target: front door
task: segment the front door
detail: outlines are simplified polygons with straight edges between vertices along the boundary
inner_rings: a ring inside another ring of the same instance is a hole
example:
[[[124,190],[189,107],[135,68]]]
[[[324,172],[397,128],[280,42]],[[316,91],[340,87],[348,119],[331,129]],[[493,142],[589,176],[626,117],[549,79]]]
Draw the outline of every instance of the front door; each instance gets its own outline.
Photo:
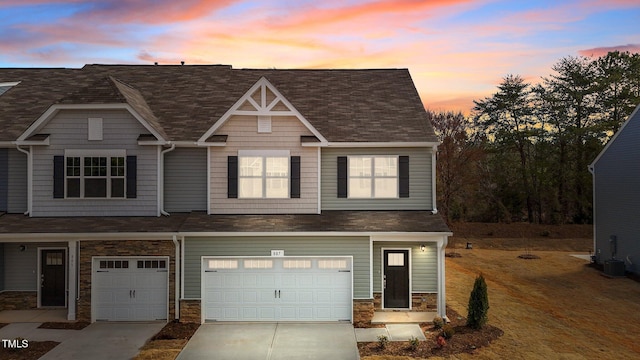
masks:
[[[62,249],[45,249],[41,251],[41,267],[40,284],[41,306],[65,306],[65,251]]]
[[[384,250],[383,253],[384,264],[383,287],[384,308],[399,308],[408,309],[410,296],[409,291],[409,250]]]

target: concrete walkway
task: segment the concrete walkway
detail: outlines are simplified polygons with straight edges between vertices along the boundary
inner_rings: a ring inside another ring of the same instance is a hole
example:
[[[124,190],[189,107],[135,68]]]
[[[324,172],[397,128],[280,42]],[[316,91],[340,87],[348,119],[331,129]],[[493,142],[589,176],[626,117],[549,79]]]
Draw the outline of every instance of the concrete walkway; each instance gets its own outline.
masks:
[[[386,336],[391,341],[407,341],[412,338],[416,338],[420,340],[427,340],[419,325],[415,324],[389,324],[382,328],[356,328],[355,333],[357,342],[377,342],[379,336]]]
[[[349,324],[334,323],[328,324],[280,323],[251,323],[235,324],[223,323],[219,324],[207,323],[200,327],[177,358],[179,360],[209,359],[224,360],[292,360],[296,359],[323,360],[328,359],[355,360],[359,358],[353,326]]]
[[[68,330],[38,329],[39,323],[12,323],[0,329],[0,339],[14,339],[19,337],[31,341],[56,341],[61,343],[39,359],[48,360],[86,359],[99,360],[117,360],[133,358],[142,346],[167,323],[161,322],[151,323],[94,323],[81,330]]]
[[[62,322],[69,322],[67,319],[67,309],[34,309],[32,310],[8,310],[0,311],[0,323],[15,323],[19,322],[24,323]]]

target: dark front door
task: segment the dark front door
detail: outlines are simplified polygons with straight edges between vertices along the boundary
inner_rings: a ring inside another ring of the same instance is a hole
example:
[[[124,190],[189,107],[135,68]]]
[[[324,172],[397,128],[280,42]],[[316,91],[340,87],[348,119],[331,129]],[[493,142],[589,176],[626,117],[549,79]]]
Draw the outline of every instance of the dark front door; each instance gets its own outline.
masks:
[[[383,254],[384,262],[383,288],[384,304],[384,308],[409,308],[409,250],[384,250]]]
[[[41,306],[65,306],[65,251],[61,249],[56,249],[54,250],[42,250],[41,253]]]

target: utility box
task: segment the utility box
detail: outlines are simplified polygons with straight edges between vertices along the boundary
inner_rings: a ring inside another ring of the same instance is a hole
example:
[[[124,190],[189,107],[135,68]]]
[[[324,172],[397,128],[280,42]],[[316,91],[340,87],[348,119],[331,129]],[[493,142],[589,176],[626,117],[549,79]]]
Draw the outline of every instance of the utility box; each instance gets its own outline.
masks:
[[[623,261],[619,260],[615,260],[611,259],[613,260],[606,260],[604,263],[604,273],[609,276],[617,277],[621,277],[625,276],[625,266]]]

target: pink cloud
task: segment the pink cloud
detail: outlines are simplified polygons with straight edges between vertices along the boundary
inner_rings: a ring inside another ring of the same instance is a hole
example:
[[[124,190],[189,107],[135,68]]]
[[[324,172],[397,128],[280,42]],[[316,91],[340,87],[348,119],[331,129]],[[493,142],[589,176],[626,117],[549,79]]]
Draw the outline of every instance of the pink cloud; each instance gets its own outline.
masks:
[[[598,57],[606,55],[609,52],[615,51],[635,53],[640,53],[640,44],[626,44],[628,45],[623,45],[604,47],[599,47],[588,49],[578,51],[578,54],[588,57]]]

